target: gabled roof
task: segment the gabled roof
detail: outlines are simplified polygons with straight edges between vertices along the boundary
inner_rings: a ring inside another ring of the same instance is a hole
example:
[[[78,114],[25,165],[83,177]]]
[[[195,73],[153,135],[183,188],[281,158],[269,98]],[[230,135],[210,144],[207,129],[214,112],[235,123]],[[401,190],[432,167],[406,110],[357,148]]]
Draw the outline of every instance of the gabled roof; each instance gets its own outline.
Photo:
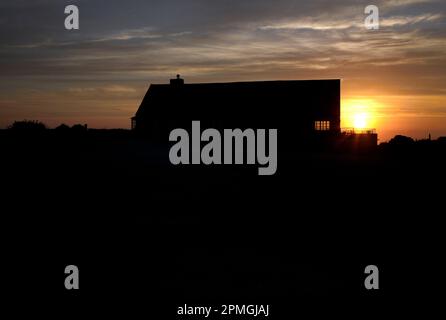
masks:
[[[311,109],[311,106],[320,106],[316,109],[326,106],[330,106],[335,102],[340,100],[340,79],[328,79],[326,80],[300,80],[278,81],[235,82],[221,83],[174,84],[152,84],[146,94],[136,114],[137,117],[143,116],[148,112],[153,112],[157,108],[168,107],[177,109],[176,106],[180,109],[186,105],[189,109],[200,106],[201,110],[205,105],[215,107],[226,107],[243,106],[247,108],[268,104],[272,107],[278,106],[279,102],[284,106],[290,101],[295,101],[295,105],[305,106]]]

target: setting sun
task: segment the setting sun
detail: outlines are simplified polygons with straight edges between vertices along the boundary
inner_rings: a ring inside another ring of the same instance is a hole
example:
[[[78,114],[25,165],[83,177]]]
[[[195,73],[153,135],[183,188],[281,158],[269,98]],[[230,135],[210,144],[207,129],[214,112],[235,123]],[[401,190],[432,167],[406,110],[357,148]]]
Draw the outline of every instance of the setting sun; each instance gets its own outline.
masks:
[[[366,113],[358,113],[353,115],[353,127],[356,129],[363,129],[367,128],[367,119],[368,117]]]
[[[375,101],[371,99],[344,99],[342,102],[342,127],[346,129],[348,128],[353,129],[361,130],[366,129],[372,129],[376,128],[377,122],[377,118],[378,110],[380,105]]]

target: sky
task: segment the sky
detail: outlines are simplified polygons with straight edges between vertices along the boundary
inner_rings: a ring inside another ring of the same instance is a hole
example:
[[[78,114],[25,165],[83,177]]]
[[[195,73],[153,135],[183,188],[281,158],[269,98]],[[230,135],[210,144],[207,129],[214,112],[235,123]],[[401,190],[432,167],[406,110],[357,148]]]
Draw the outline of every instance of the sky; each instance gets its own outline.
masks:
[[[418,138],[446,136],[446,0],[341,0],[251,0],[69,0],[20,0],[10,1],[0,0],[0,128],[6,127],[15,120],[40,120],[52,128],[60,124],[86,123],[94,128],[130,128],[130,118],[136,111],[150,83],[166,83],[177,74],[181,74],[187,83],[270,80],[342,78],[342,127],[368,127],[377,129],[380,141],[386,141],[398,133]],[[364,8],[372,3],[379,8],[380,30],[368,30],[364,25]],[[64,8],[72,4],[77,5],[80,12],[80,30],[66,30]]]

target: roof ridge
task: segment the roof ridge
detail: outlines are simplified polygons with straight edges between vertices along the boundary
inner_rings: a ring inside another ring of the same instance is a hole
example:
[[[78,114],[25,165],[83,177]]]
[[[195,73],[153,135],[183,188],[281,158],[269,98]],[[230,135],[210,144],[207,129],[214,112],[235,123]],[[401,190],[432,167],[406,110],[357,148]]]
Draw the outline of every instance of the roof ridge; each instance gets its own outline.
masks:
[[[329,81],[340,81],[343,79],[339,78],[329,78],[325,79],[309,79],[287,80],[267,80],[245,81],[241,81],[219,82],[205,82],[189,83],[185,83],[184,86],[191,85],[213,85],[234,84],[251,84],[272,83],[289,83],[296,82]],[[168,83],[162,84],[158,83],[154,83],[150,85],[153,86],[172,86]]]

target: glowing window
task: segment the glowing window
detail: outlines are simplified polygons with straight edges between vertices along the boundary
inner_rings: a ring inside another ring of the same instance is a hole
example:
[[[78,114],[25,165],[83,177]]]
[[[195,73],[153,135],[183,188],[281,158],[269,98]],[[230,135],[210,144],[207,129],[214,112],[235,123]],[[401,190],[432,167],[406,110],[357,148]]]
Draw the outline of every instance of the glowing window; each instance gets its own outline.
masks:
[[[329,131],[330,129],[330,121],[315,121],[315,130],[318,131]]]

